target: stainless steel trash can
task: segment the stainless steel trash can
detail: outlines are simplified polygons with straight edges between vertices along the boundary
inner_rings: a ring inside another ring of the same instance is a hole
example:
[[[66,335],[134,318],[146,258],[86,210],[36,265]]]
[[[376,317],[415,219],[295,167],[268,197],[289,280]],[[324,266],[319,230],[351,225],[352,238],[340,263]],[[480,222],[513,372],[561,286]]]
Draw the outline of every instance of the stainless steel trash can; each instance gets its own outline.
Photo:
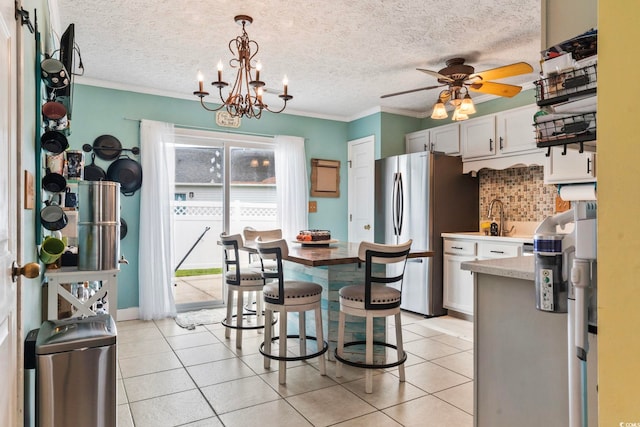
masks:
[[[75,426],[116,427],[116,326],[111,316],[107,314],[88,317],[46,321],[41,325],[35,345],[36,361],[36,420],[38,426],[47,427]]]

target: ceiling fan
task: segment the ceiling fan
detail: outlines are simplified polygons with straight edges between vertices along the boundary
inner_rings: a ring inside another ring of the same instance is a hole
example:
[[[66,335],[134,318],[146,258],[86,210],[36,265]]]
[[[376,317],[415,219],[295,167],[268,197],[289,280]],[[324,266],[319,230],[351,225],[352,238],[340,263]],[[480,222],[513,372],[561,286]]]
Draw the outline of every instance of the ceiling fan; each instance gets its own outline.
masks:
[[[450,101],[456,109],[454,113],[454,120],[465,120],[464,116],[476,112],[468,92],[469,90],[482,93],[506,97],[513,97],[521,91],[522,86],[494,82],[490,80],[500,79],[533,72],[533,68],[525,62],[519,62],[476,73],[474,67],[466,64],[464,58],[453,58],[446,61],[446,67],[437,72],[420,68],[416,69],[437,78],[439,85],[430,86],[383,95],[380,98],[384,98],[443,87],[449,87],[440,93],[438,101],[434,107],[432,118],[447,118],[444,102]],[[455,112],[463,114],[460,118],[456,118]],[[462,111],[457,110],[462,106]]]

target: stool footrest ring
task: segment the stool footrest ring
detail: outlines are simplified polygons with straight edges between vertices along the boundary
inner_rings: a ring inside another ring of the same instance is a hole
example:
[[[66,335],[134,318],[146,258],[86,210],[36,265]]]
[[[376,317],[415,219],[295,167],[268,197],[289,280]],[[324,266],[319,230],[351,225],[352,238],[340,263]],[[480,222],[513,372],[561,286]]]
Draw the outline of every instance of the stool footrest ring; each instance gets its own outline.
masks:
[[[391,363],[381,364],[370,364],[359,362],[351,361],[342,357],[338,355],[338,349],[336,348],[334,352],[334,355],[337,360],[347,365],[357,367],[368,369],[386,369],[395,367],[401,365],[406,362],[407,356],[406,351],[403,351],[402,357],[397,361]],[[397,350],[397,346],[389,343],[377,341],[373,341],[373,346],[383,346]],[[346,343],[342,347],[344,348],[357,345],[361,345],[366,344],[366,341],[356,341],[352,342]]]
[[[222,319],[221,323],[224,327],[232,329],[253,330],[260,329],[264,329],[264,325],[247,326],[243,326],[241,327],[237,326],[237,322],[236,320],[236,324],[229,324],[226,322],[226,318],[225,318],[223,319]],[[258,315],[254,312],[255,313],[243,313],[243,316],[256,316]],[[278,320],[275,317],[273,321],[272,320],[272,325],[276,324]],[[232,318],[237,318],[237,315],[233,315]]]
[[[309,359],[320,356],[328,351],[328,345],[327,341],[323,341],[323,348],[320,350],[314,353],[302,356],[276,356],[271,354],[267,354],[264,349],[265,342],[262,342],[259,348],[260,353],[264,356],[268,358],[273,360],[284,361],[300,361]],[[317,338],[314,336],[307,336],[304,338],[311,340],[317,341]],[[300,338],[300,335],[287,335],[287,339],[292,338]],[[276,337],[272,337],[271,342],[277,341],[281,337],[277,336]]]

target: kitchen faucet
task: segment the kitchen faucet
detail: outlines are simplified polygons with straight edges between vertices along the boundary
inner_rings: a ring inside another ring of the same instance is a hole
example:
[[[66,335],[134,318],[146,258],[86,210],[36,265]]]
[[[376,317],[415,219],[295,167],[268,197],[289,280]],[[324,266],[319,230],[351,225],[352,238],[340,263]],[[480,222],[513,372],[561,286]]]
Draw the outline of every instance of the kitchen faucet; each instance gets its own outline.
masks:
[[[503,236],[512,231],[514,227],[512,226],[509,231],[505,232],[504,227],[504,209],[503,202],[499,199],[495,199],[491,200],[488,210],[488,214],[487,215],[488,219],[492,219],[493,208],[495,203],[499,203],[499,211],[500,219],[498,231],[498,236]]]

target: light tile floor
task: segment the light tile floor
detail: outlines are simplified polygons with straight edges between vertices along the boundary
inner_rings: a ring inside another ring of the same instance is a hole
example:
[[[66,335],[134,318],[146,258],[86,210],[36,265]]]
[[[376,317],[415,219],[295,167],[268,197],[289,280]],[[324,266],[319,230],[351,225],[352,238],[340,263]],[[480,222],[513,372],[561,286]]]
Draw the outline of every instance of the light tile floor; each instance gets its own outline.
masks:
[[[454,318],[452,322],[466,331],[446,330],[439,326],[445,318],[429,319],[403,312],[403,328],[405,348],[408,353],[405,384],[398,381],[397,369],[376,371],[373,394],[364,394],[364,370],[344,366],[342,378],[335,378],[335,362],[327,362],[327,377],[320,376],[316,359],[287,364],[287,385],[278,385],[277,363],[271,363],[271,370],[265,370],[258,348],[264,336],[254,331],[245,331],[241,350],[236,349],[234,338],[224,340],[224,328],[219,322],[189,330],[179,327],[172,318],[155,321],[124,321],[118,323],[118,418],[120,427],[135,426],[245,426],[250,425],[287,427],[292,426],[379,426],[464,427],[473,425],[473,373],[471,323]],[[224,309],[220,309],[220,320],[224,315]],[[396,336],[390,328],[389,338]]]

